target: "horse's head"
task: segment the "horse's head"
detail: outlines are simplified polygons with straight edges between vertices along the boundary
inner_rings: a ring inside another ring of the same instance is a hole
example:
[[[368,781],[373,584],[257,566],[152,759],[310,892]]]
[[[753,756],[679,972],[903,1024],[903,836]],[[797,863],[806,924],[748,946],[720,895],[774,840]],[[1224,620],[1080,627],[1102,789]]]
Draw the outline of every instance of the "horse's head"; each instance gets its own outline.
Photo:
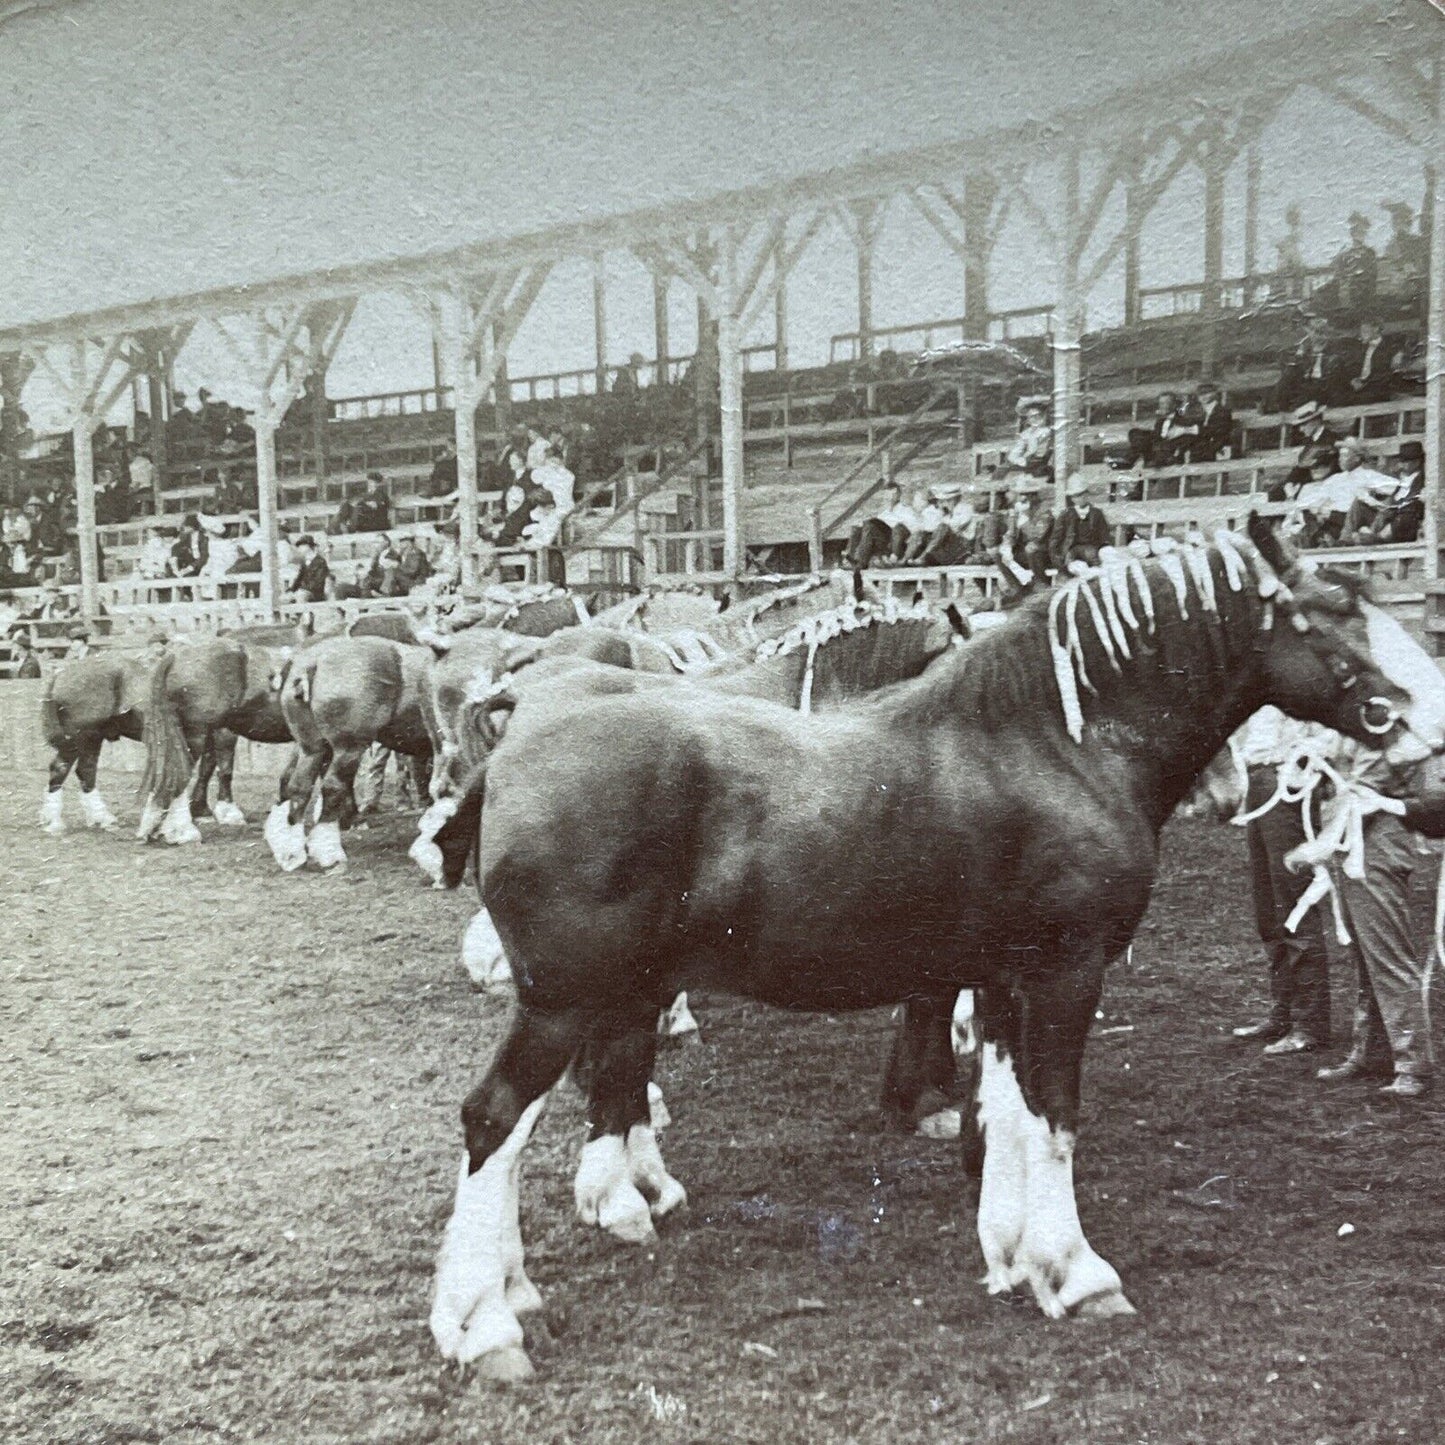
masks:
[[[1259,588],[1265,604],[1263,642],[1268,700],[1298,717],[1323,724],[1385,754],[1391,763],[1411,763],[1445,750],[1445,679],[1436,663],[1393,617],[1372,601],[1361,578],[1341,569],[1311,569],[1259,519],[1252,516],[1248,533],[1262,560]]]

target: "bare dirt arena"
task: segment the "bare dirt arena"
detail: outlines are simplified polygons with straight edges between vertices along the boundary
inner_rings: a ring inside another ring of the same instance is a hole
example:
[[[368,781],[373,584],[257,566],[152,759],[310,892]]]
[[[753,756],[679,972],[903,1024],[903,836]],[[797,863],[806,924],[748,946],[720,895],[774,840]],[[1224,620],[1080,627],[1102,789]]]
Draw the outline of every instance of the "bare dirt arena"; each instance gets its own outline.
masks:
[[[404,854],[412,819],[395,815],[350,838],[346,876],[278,875],[255,826],[183,851],[79,832],[54,840],[34,826],[41,776],[7,774],[0,809],[6,879],[0,1080],[0,1439],[17,1442],[811,1441],[1209,1442],[1439,1440],[1445,1430],[1445,1201],[1441,1104],[1387,1105],[1359,1086],[1318,1087],[1309,1068],[1229,1043],[1226,1030],[1260,1003],[1264,969],[1251,934],[1239,831],[1182,822],[1166,833],[1163,880],[1129,965],[1113,971],[1087,1065],[1078,1199],[1090,1240],[1121,1272],[1139,1317],[1106,1325],[1048,1325],[1030,1302],[989,1300],[955,1145],[881,1133],[874,1105],[890,1017],[796,1018],[716,999],[700,1007],[704,1043],[664,1054],[659,1073],[674,1120],[663,1145],[692,1202],[652,1254],[634,1252],[572,1222],[571,1180],[582,1123],[578,1097],[559,1093],[530,1152],[522,1199],[529,1272],[546,1296],[545,1327],[529,1329],[537,1380],[500,1392],[443,1366],[426,1329],[433,1259],[456,1181],[459,1101],[487,1064],[503,1005],[471,991],[456,952],[474,897],[430,892]],[[132,827],[131,778],[103,773],[102,788]],[[1342,1039],[1353,989],[1337,966],[1335,1019]],[[252,781],[240,800],[258,818],[267,790]]]

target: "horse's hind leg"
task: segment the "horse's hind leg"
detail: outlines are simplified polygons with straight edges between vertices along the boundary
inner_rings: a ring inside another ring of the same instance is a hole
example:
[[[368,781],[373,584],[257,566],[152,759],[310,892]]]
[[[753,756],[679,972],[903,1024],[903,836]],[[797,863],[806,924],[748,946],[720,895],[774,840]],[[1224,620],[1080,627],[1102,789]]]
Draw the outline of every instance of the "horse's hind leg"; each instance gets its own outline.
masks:
[[[264,828],[264,836],[276,862],[285,871],[294,871],[304,866],[307,854],[304,814],[316,782],[329,757],[329,751],[305,752],[298,748],[288,761],[279,786],[279,800],[269,813]]]
[[[64,832],[63,813],[63,785],[77,759],[78,748],[68,740],[66,744],[54,751],[48,770],[47,791],[40,812],[40,822],[45,832],[58,835]]]
[[[337,745],[321,782],[321,804],[317,821],[307,840],[307,855],[324,870],[346,864],[347,857],[341,841],[342,824],[351,820],[355,811],[353,788],[355,776],[366,747]]]
[[[575,1183],[576,1208],[582,1223],[598,1225],[626,1243],[646,1243],[655,1237],[653,1221],[687,1202],[683,1186],[668,1174],[656,1141],[649,1090],[657,1043],[655,1013],[642,1009],[633,1017],[611,1017],[593,1037],[589,1093],[590,1138],[583,1148]]]
[[[540,1307],[540,1296],[526,1275],[520,1227],[519,1199],[521,1155],[545,1104],[546,1096],[577,1050],[582,1032],[575,1014],[548,1014],[521,1008],[483,1083],[467,1097],[462,1110],[466,1141],[454,1207],[439,1254],[430,1328],[444,1356],[462,1363],[476,1361],[480,1373],[492,1379],[513,1380],[529,1376],[533,1369],[522,1347],[523,1332],[517,1315]]]
[[[214,820],[222,826],[239,827],[246,825],[246,816],[233,799],[233,780],[238,739],[236,734],[228,730],[216,732],[214,739],[214,755],[217,780],[217,799],[213,811]]]
[[[97,787],[98,764],[103,744],[101,737],[94,737],[82,742],[76,762],[76,773],[81,791],[81,803],[87,827],[110,831],[118,826],[117,819],[105,803]]]
[[[950,1014],[951,1000],[931,997],[907,1000],[895,1037],[884,1079],[881,1105],[891,1126],[937,1138],[957,1138],[961,1129],[961,1112],[955,1102],[955,1065]]]
[[[192,809],[192,797],[199,783],[202,799],[214,764],[212,734],[208,731],[203,733],[187,732],[186,743],[192,757],[196,759],[189,784],[178,792],[167,807],[161,829],[162,837],[174,846],[201,842],[201,835],[194,823]]]
[[[221,745],[221,739],[231,735],[216,730],[207,735],[201,748],[197,754],[197,762],[188,792],[190,815],[193,820],[213,816],[209,800],[209,786],[217,765],[217,751]]]

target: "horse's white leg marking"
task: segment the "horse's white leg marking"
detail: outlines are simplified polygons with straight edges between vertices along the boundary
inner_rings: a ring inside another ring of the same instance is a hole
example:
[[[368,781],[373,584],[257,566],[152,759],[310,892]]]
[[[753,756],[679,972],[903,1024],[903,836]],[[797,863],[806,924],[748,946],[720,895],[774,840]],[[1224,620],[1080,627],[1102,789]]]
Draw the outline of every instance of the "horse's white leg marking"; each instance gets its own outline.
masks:
[[[82,791],[81,796],[82,807],[87,826],[109,831],[118,827],[118,821],[106,804],[97,788],[89,792]]]
[[[311,860],[323,869],[327,870],[346,863],[347,856],[342,845],[339,820],[316,823],[306,843],[306,851]]]
[[[654,1081],[648,1081],[647,1090],[651,1128],[655,1131],[666,1129],[672,1123],[662,1090]]]
[[[963,1060],[976,1054],[978,1049],[977,1033],[974,1023],[974,996],[972,990],[961,990],[956,999],[951,1025],[952,1048],[956,1060]],[[959,1108],[951,1106],[926,1116],[918,1122],[917,1131],[921,1136],[940,1139],[956,1139],[962,1134],[962,1114]]]
[[[977,1105],[978,1121],[984,1137],[984,1160],[977,1216],[978,1235],[987,1270],[985,1283],[990,1294],[1009,1293],[1022,1277],[1013,1264],[1023,1236],[1026,1202],[1027,1166],[1021,1125],[1028,1112],[1014,1072],[1012,1059],[1001,1056],[996,1044],[983,1045]]]
[[[52,834],[60,834],[64,832],[63,813],[63,789],[47,791],[40,810],[40,822],[45,832]]]
[[[457,801],[451,797],[434,801],[422,814],[418,822],[418,836],[409,849],[409,856],[428,876],[434,884],[442,883],[443,857],[440,849],[434,842],[435,836],[457,810]]]
[[[190,799],[190,789],[195,777],[194,773],[184,789],[173,799],[166,812],[161,831],[163,838],[174,846],[201,842],[201,835],[192,818]]]
[[[479,1360],[479,1371],[493,1379],[521,1379],[533,1373],[522,1346],[523,1333],[508,1292],[509,1283],[518,1302],[529,1306],[536,1293],[529,1280],[525,1288],[519,1213],[519,1172],[522,1152],[545,1105],[545,1095],[530,1104],[502,1146],[473,1174],[468,1174],[468,1158],[463,1152],[454,1209],[439,1252],[430,1328],[444,1357],[463,1363]]]
[[[583,1224],[597,1225],[624,1242],[643,1245],[656,1237],[648,1202],[632,1180],[626,1143],[620,1135],[604,1135],[583,1145],[574,1187],[574,1194],[578,1216]]]
[[[1077,1307],[1081,1315],[1100,1317],[1135,1313],[1124,1294],[1118,1273],[1087,1244],[1078,1215],[1071,1170],[1076,1136],[1069,1130],[1052,1128],[1044,1117],[1028,1114],[1024,1132],[1027,1185],[1024,1236],[1017,1258],[1017,1270],[1028,1280],[1039,1306],[1050,1318],[1062,1318]]]
[[[1001,1056],[995,1043],[983,1044],[978,1118],[984,1130],[985,1156],[977,1228],[988,1271],[986,1281],[989,1293],[1003,1293],[1027,1281],[1044,1313],[1057,1320],[1073,1310],[1090,1317],[1133,1313],[1116,1270],[1092,1250],[1081,1228],[1074,1193],[1072,1171],[1074,1136],[1071,1131],[1052,1128],[1045,1118],[1030,1111],[1022,1095],[1011,1058]]]
[[[148,795],[143,808],[136,835],[139,841],[148,841],[154,835],[163,820],[164,814],[152,795]]]
[[[687,991],[678,993],[668,1011],[663,1017],[660,1030],[666,1037],[678,1037],[698,1033],[698,1025],[688,1006]]]
[[[1411,698],[1404,720],[1416,737],[1403,739],[1386,751],[1391,761],[1405,762],[1418,760],[1445,740],[1445,676],[1436,662],[1409,635],[1398,620],[1375,605],[1367,602],[1360,605],[1366,619],[1368,644],[1372,659],[1384,675]]]
[[[626,1143],[628,1166],[633,1184],[650,1203],[650,1211],[654,1219],[661,1219],[677,1207],[687,1205],[686,1189],[666,1170],[653,1127],[649,1124],[636,1124],[629,1131]]]
[[[299,821],[293,825],[288,821],[289,804],[283,802],[275,805],[268,814],[264,829],[264,836],[276,862],[285,871],[295,871],[303,866],[307,856],[304,824]]]
[[[483,907],[473,916],[464,934],[462,949],[463,966],[476,986],[487,990],[506,988],[512,983],[512,973],[501,941],[491,921],[488,911]]]
[[[243,811],[233,800],[219,800],[213,807],[213,813],[214,821],[219,825],[229,827],[241,827],[246,825],[247,819]]]

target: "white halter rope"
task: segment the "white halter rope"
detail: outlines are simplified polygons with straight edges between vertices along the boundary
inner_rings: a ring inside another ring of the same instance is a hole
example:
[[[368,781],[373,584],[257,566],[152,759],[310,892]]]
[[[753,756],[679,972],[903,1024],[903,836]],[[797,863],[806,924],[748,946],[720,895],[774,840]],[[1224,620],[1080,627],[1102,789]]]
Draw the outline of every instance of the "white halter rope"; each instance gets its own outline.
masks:
[[[1071,740],[1082,743],[1083,717],[1079,687],[1096,696],[1098,692],[1087,672],[1083,641],[1078,619],[1080,600],[1086,605],[1095,634],[1114,672],[1122,675],[1122,662],[1134,659],[1131,640],[1140,634],[1140,619],[1133,606],[1136,593],[1150,634],[1157,633],[1157,617],[1147,577],[1138,556],[1127,550],[1103,548],[1099,566],[1058,586],[1050,601],[1048,625],[1050,653],[1066,726]],[[1194,544],[1182,546],[1167,537],[1152,541],[1150,551],[1172,586],[1182,620],[1189,620],[1188,599],[1191,579],[1199,608],[1205,614],[1218,615],[1218,601],[1207,548]],[[1234,535],[1224,532],[1216,539],[1230,590],[1240,591],[1249,572]],[[1267,573],[1262,558],[1256,565]]]
[[[868,601],[850,603],[807,618],[784,633],[759,645],[754,658],[759,661],[790,654],[804,647],[808,649],[798,710],[806,715],[811,712],[816,657],[820,647],[842,634],[882,623],[893,623],[906,620],[928,620],[934,614],[926,602],[901,605],[889,597],[880,602]]]
[[[755,624],[764,613],[775,607],[803,596],[827,584],[829,579],[819,574],[812,574],[796,585],[779,589],[743,606],[744,614],[744,628],[750,640],[757,644]]]
[[[1242,827],[1280,805],[1299,806],[1306,842],[1291,850],[1284,860],[1292,872],[1309,866],[1313,878],[1284,923],[1288,932],[1295,933],[1305,916],[1327,896],[1330,900],[1336,937],[1341,946],[1351,943],[1329,862],[1337,859],[1344,875],[1357,880],[1364,878],[1364,819],[1380,811],[1402,816],[1406,805],[1375,790],[1354,775],[1341,773],[1315,744],[1299,744],[1278,770],[1276,787],[1270,798],[1253,810],[1240,813],[1230,821]],[[1316,835],[1312,814],[1313,795],[1321,781],[1330,781],[1337,795],[1329,818]],[[1445,892],[1437,891],[1436,928],[1437,945],[1445,926]],[[1362,758],[1360,767],[1372,760]]]

